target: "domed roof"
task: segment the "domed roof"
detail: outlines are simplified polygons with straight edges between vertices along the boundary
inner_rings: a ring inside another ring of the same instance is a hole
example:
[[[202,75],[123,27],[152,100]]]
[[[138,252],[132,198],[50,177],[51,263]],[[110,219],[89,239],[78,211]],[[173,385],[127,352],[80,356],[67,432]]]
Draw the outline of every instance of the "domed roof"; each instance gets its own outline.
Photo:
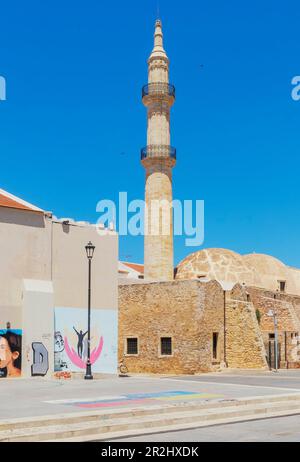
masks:
[[[252,254],[247,254],[242,257],[245,262],[255,268],[261,274],[281,274],[284,276],[286,273],[286,265],[278,259],[272,256],[266,254],[250,253]]]
[[[244,261],[248,266],[253,268],[259,275],[261,279],[262,287],[275,291],[279,289],[279,281],[286,281],[286,286],[285,291],[289,293],[296,294],[298,291],[295,285],[294,279],[288,267],[282,262],[278,259],[270,255],[253,253],[254,254],[247,254],[242,257]]]
[[[219,248],[211,248],[209,249],[204,249],[191,254],[181,261],[177,268],[176,279],[182,279],[201,278],[214,279],[220,282],[240,283],[244,283],[248,285],[259,285],[260,279],[254,268],[248,266],[246,261],[244,261],[242,256],[237,253],[230,250]]]
[[[287,268],[289,276],[287,291],[292,293],[296,295],[300,295],[300,271],[298,268],[288,267]],[[291,288],[290,290],[290,286],[291,284]]]

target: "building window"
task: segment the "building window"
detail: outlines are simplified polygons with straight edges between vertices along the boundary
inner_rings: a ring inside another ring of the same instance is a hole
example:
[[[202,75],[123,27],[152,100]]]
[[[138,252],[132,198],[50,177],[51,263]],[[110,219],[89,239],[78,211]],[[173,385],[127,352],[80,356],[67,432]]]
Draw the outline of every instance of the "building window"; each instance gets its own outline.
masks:
[[[212,347],[213,353],[213,359],[216,360],[218,359],[218,338],[219,334],[216,332],[213,333],[212,343],[213,349]]]
[[[278,281],[279,285],[279,288],[280,292],[285,292],[286,288],[286,281]]]
[[[269,338],[270,340],[275,338],[275,334],[273,333],[269,333]]]
[[[138,353],[138,339],[136,338],[127,338],[127,342],[126,353],[128,355],[137,355]]]
[[[172,355],[172,338],[170,337],[162,337],[161,340],[161,355]]]

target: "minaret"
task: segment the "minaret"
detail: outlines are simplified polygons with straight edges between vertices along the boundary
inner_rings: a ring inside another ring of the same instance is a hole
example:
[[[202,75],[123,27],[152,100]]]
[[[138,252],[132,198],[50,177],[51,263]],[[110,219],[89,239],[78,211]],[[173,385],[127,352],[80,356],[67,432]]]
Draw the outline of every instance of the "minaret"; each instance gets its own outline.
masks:
[[[173,227],[171,202],[172,204],[172,169],[176,162],[176,150],[170,146],[170,108],[175,100],[175,87],[169,84],[169,60],[163,47],[163,37],[161,20],[157,20],[155,24],[154,47],[148,61],[148,84],[143,87],[142,95],[143,103],[147,108],[147,146],[141,150],[141,161],[146,170],[145,200],[146,204],[145,217],[144,262],[144,279],[165,280],[173,280]]]

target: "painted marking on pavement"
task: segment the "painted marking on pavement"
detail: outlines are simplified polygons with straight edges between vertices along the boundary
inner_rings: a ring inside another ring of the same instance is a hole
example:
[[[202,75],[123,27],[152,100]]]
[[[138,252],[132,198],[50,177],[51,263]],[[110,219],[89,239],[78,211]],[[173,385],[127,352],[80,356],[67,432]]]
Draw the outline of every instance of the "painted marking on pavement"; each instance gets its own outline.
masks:
[[[67,399],[51,400],[43,401],[44,403],[57,404],[71,404],[80,402],[84,401],[89,402],[96,402],[104,399],[107,400],[120,400],[124,398],[124,396],[118,395],[108,395],[104,397],[103,396],[99,397],[99,396],[86,399],[78,398],[71,399]]]
[[[135,399],[137,400],[131,399],[133,400],[126,400],[107,402],[81,403],[77,403],[76,406],[78,407],[87,409],[92,408],[98,408],[113,407],[122,406],[130,404],[144,404],[153,400],[141,399]]]
[[[224,395],[218,394],[212,394],[204,392],[179,391],[175,390],[176,391],[171,391],[148,393],[141,393],[125,394],[121,396],[107,396],[99,398],[81,399],[74,399],[58,400],[46,401],[47,403],[72,405],[83,408],[93,408],[110,407],[123,406],[133,404],[142,404],[153,403],[158,401],[179,400],[183,401],[193,399],[214,399],[224,397]]]
[[[224,395],[219,394],[201,393],[196,393],[191,395],[182,397],[183,396],[176,396],[161,398],[157,398],[155,399],[162,400],[172,400],[185,399],[183,400],[192,399],[211,399],[220,398],[224,396]]]

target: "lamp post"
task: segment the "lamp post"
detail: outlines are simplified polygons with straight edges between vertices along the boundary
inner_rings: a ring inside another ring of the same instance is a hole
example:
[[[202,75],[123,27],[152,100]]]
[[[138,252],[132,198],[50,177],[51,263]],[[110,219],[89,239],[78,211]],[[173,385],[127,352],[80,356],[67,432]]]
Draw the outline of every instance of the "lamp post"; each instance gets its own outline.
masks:
[[[90,334],[91,312],[91,263],[94,253],[95,247],[90,241],[85,247],[88,260],[88,336],[87,345],[88,349],[87,354],[86,373],[84,378],[87,380],[92,380],[93,378],[91,367],[90,356]]]
[[[273,317],[274,325],[274,338],[275,356],[275,371],[278,372],[278,338],[277,327],[278,325],[276,313],[275,311],[270,309],[267,314],[269,317]]]

